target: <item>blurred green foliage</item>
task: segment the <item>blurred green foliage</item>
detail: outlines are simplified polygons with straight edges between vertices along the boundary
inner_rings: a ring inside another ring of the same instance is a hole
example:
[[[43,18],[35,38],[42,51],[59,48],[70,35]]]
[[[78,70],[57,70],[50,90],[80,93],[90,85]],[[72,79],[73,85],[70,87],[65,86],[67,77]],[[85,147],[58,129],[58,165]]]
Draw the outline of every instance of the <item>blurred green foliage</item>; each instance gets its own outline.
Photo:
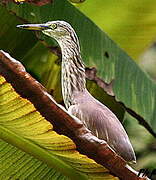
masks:
[[[86,0],[85,2],[77,6],[82,12],[90,18],[101,28],[122,48],[132,57],[137,61],[139,60],[138,58],[151,43],[152,43],[156,36],[156,0],[140,0],[142,1],[134,0],[129,1],[121,0]]]

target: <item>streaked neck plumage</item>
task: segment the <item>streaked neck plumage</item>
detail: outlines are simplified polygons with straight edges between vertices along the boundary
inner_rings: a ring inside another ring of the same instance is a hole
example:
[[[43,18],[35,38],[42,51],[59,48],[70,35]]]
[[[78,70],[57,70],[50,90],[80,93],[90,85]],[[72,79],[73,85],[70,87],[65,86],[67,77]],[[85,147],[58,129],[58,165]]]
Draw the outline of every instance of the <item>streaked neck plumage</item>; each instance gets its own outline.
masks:
[[[77,93],[85,91],[86,87],[85,70],[85,68],[81,58],[80,51],[79,42],[75,32],[73,32],[69,35],[71,36],[65,36],[64,39],[57,40],[61,48],[62,54],[62,70],[61,74],[62,88],[62,92],[65,105],[67,109],[72,105],[75,104],[74,97],[74,93]]]

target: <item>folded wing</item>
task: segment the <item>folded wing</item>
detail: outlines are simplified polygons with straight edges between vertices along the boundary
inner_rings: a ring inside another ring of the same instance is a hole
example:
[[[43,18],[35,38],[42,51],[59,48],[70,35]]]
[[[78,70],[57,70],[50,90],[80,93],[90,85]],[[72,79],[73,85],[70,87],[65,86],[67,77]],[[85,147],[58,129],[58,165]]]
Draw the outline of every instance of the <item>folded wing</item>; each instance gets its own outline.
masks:
[[[136,160],[134,151],[132,146],[127,135],[127,134],[122,125],[115,115],[105,106],[99,102],[97,101],[91,101],[87,102],[88,101],[73,105],[69,108],[69,113],[70,113],[80,119],[85,125],[92,133],[92,134],[96,136],[100,139],[102,139],[106,141],[116,153],[123,157],[126,161],[131,162],[135,162]]]

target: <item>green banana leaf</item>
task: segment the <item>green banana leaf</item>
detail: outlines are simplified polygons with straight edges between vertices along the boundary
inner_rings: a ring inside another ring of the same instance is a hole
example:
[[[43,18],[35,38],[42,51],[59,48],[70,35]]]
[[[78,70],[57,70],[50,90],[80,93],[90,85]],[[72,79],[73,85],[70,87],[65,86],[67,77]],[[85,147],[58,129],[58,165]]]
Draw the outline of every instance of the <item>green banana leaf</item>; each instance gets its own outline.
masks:
[[[155,109],[156,105],[156,86],[148,77],[132,60],[128,55],[124,52],[103,32],[93,23],[73,6],[65,0],[59,1],[60,0],[55,0],[52,4],[48,4],[41,7],[34,6],[29,4],[23,4],[18,6],[11,3],[5,6],[8,10],[16,14],[16,16],[20,18],[22,24],[25,20],[30,23],[36,23],[45,22],[49,20],[60,19],[70,22],[76,31],[80,39],[82,54],[85,64],[89,67],[95,67],[97,70],[97,76],[103,81],[109,84],[113,81],[113,92],[115,96],[116,101],[122,102],[126,108],[127,111],[133,115],[154,135],[156,131]],[[56,50],[57,43],[47,37],[41,34],[37,34],[37,38],[42,40],[52,51]],[[30,43],[28,39],[32,37],[32,32],[29,32],[29,37],[26,31],[19,30],[16,37],[16,41],[18,41],[19,34],[23,33],[23,38],[25,37],[24,41]],[[22,45],[20,49],[25,49]],[[32,43],[31,46],[32,49]]]

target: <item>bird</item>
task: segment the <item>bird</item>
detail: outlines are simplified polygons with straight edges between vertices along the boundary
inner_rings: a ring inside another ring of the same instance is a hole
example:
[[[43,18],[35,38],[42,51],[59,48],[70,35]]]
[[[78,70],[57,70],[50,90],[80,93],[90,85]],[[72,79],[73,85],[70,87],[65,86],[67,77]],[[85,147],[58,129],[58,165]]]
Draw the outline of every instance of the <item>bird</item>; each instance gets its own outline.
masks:
[[[59,20],[54,21],[49,21],[45,23],[41,24],[29,24],[17,25],[18,28],[23,28],[23,29],[40,31],[44,34],[57,41],[61,49],[62,56],[61,69],[61,86],[63,99],[65,106],[69,113],[75,116],[81,120],[86,127],[90,130],[92,134],[100,139],[105,140],[110,147],[115,151],[115,153],[122,157],[126,162],[131,163],[136,163],[136,156],[128,136],[124,128],[119,120],[113,112],[107,107],[92,96],[89,92],[86,87],[86,83],[85,66],[81,56],[80,45],[78,37],[75,31],[71,25],[67,22]]]

